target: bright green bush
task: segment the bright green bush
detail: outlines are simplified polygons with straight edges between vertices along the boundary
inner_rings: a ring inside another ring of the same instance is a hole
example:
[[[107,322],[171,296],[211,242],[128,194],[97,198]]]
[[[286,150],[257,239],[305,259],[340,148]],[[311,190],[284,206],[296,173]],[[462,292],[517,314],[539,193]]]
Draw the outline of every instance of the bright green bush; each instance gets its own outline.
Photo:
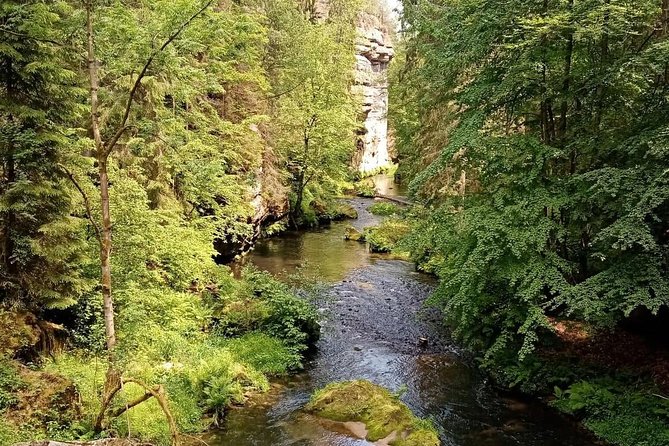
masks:
[[[318,316],[314,308],[310,303],[296,295],[290,287],[276,280],[270,274],[250,269],[246,269],[243,275],[245,283],[241,286],[236,295],[226,301],[221,301],[215,309],[215,313],[217,317],[216,330],[220,333],[226,335],[236,335],[244,332],[244,328],[262,331],[283,341],[296,352],[302,351],[318,339],[320,328],[317,320]],[[244,325],[240,326],[242,320]]]
[[[290,371],[301,367],[301,356],[290,349],[280,340],[260,332],[256,332],[247,334],[240,338],[234,339],[227,342],[227,346],[234,356],[241,362],[249,365],[259,372],[269,376],[277,376],[284,375]]]
[[[395,219],[389,219],[384,221],[378,226],[364,229],[364,237],[368,244],[371,252],[376,252],[381,253],[392,252],[396,247],[399,241],[403,239],[410,231],[411,227],[409,223],[403,220]]]
[[[651,386],[641,386],[616,380],[600,378],[596,380],[575,382],[565,390],[555,389],[556,399],[552,404],[563,411],[577,416],[583,420],[586,426],[601,438],[613,444],[624,446],[663,446],[669,444],[669,401],[659,396],[657,391]]]
[[[366,209],[374,215],[385,216],[390,216],[400,214],[402,210],[402,208],[395,204],[386,202],[379,202],[371,205]]]

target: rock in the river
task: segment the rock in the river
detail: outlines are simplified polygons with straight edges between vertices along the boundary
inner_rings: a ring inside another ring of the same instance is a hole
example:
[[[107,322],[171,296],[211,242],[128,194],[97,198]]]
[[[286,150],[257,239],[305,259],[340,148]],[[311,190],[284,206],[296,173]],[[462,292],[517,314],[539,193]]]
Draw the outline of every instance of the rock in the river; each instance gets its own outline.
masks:
[[[344,236],[345,240],[348,240],[364,242],[364,238],[362,233],[352,226],[348,226],[345,230]]]
[[[366,439],[377,444],[388,444],[400,438],[402,446],[439,446],[440,442],[435,429],[429,424],[413,415],[409,408],[387,390],[368,381],[352,381],[340,383],[333,383],[315,393],[306,408],[309,413],[330,420],[346,423],[364,423]]]

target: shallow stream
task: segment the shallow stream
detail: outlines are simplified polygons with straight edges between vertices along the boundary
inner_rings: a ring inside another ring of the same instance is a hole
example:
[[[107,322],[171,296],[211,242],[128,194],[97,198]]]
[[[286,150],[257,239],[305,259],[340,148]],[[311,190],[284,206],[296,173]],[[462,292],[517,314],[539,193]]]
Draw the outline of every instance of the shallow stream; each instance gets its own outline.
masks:
[[[210,446],[359,446],[372,444],[337,431],[300,411],[314,390],[334,380],[365,379],[403,393],[401,399],[419,416],[432,418],[439,430],[443,445],[472,446],[587,446],[595,443],[572,422],[538,402],[519,399],[499,392],[478,373],[472,363],[448,336],[436,311],[426,309],[423,304],[435,285],[434,278],[416,272],[411,264],[379,255],[370,254],[364,244],[343,240],[345,226],[352,225],[359,229],[376,224],[380,220],[366,210],[374,199],[355,198],[349,201],[360,212],[357,220],[339,223],[313,231],[290,232],[278,237],[261,241],[245,260],[279,277],[300,270],[301,274],[314,275],[328,284],[319,305],[323,320],[322,334],[315,354],[302,373],[273,385],[271,391],[254,399],[247,406],[229,411],[224,429],[212,433],[205,439]],[[381,193],[398,196],[402,193],[384,176],[375,179]],[[418,346],[421,336],[429,340],[428,346]]]

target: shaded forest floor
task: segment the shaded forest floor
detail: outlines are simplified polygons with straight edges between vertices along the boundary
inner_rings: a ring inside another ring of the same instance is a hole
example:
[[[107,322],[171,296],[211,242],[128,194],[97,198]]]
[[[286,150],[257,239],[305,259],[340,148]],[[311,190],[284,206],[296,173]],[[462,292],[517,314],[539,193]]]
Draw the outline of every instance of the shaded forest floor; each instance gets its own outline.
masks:
[[[652,380],[664,394],[669,394],[669,348],[664,343],[621,327],[615,331],[590,334],[583,325],[575,322],[554,322],[555,331],[562,343],[553,351],[544,353],[544,355],[559,358],[577,358],[584,366],[609,370],[628,375],[637,375]]]

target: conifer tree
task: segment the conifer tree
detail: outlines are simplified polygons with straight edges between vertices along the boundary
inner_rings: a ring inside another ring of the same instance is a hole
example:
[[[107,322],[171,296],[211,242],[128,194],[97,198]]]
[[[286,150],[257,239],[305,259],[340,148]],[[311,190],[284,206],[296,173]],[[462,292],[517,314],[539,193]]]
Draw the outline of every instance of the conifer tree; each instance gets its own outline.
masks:
[[[2,262],[0,269],[0,301],[8,305],[18,304],[35,312],[43,307],[66,307],[86,288],[81,273],[83,247],[79,235],[82,220],[69,215],[72,210],[70,189],[59,165],[69,154],[68,126],[76,116],[76,99],[80,91],[76,86],[76,75],[65,64],[70,57],[60,41],[62,37],[61,15],[67,14],[68,7],[62,2],[26,2],[4,1],[0,7],[0,146],[0,255]]]

